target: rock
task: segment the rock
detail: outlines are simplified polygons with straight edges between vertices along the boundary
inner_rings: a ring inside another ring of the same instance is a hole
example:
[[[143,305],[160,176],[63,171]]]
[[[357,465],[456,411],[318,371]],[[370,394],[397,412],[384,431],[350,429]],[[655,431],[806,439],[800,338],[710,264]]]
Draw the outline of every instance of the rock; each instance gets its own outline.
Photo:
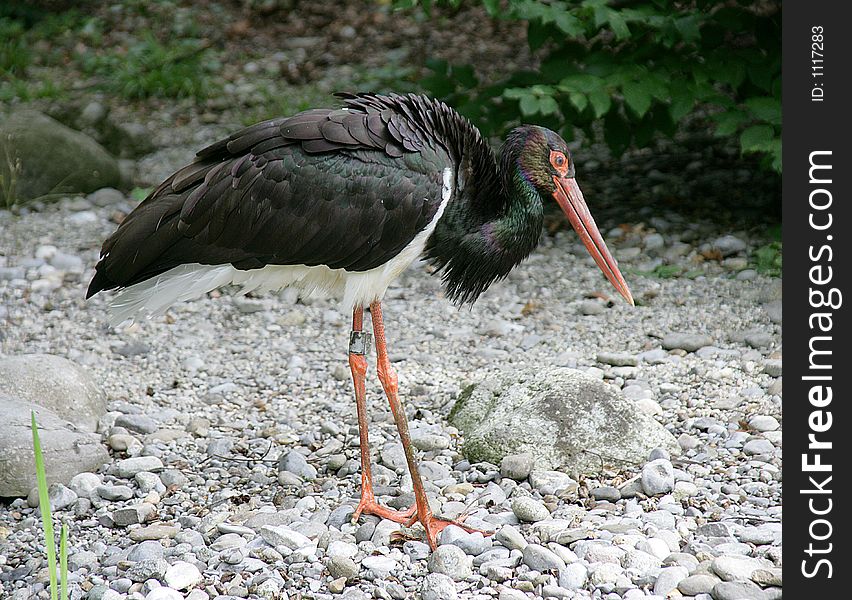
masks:
[[[621,494],[618,489],[612,486],[600,486],[592,489],[590,493],[594,499],[615,502],[621,499]]]
[[[560,570],[558,580],[560,587],[573,590],[582,588],[587,580],[588,572],[585,566],[579,562],[575,562],[567,565]]]
[[[669,593],[678,588],[679,583],[689,575],[689,571],[685,568],[680,566],[667,567],[662,569],[659,574],[653,588],[654,594],[664,597],[668,597]]]
[[[601,363],[613,366],[637,366],[639,361],[637,356],[626,353],[609,353],[603,352],[597,354],[597,361]]]
[[[51,194],[80,192],[87,193],[103,187],[118,187],[121,181],[118,163],[107,151],[89,136],[69,128],[41,113],[31,110],[16,110],[0,123],[0,155],[7,157],[0,162],[0,177],[5,181],[10,181],[10,165],[15,166],[15,200],[24,201]],[[0,204],[4,203],[5,198],[0,198]]]
[[[137,473],[144,472],[152,472],[161,471],[164,466],[160,458],[153,456],[139,456],[118,461],[114,467],[115,473],[120,477],[126,479],[132,479]]]
[[[782,568],[773,568],[771,569],[757,569],[752,572],[751,577],[752,581],[762,586],[775,586],[782,587]]]
[[[711,248],[719,252],[722,257],[727,257],[745,250],[747,246],[746,242],[732,235],[725,235],[711,242]]]
[[[500,463],[500,471],[502,477],[506,477],[518,481],[522,481],[528,477],[534,466],[534,458],[528,454],[514,454],[505,456]]]
[[[48,492],[48,499],[51,509],[60,510],[68,507],[76,502],[78,497],[75,492],[60,483],[53,483],[49,485]]]
[[[149,591],[144,600],[183,600],[184,598],[182,594],[178,591],[169,587],[161,586]]]
[[[112,514],[113,521],[119,526],[126,526],[145,522],[152,516],[156,508],[153,504],[145,502],[117,509]]]
[[[679,349],[689,352],[694,352],[703,347],[712,345],[713,341],[709,336],[701,334],[687,333],[670,333],[663,338],[662,343],[663,348],[668,350]]]
[[[308,463],[305,457],[301,454],[295,451],[290,451],[279,460],[279,470],[289,472],[295,474],[303,479],[311,481],[315,479],[317,475],[317,469]]]
[[[745,443],[743,447],[743,452],[747,455],[772,455],[776,451],[774,446],[768,439],[752,439]]]
[[[558,570],[565,567],[565,563],[557,554],[545,547],[537,544],[528,544],[523,551],[523,562],[532,569],[539,571]]]
[[[116,205],[125,201],[125,195],[117,189],[109,187],[105,187],[97,190],[88,195],[87,199],[93,204],[100,207],[107,207]]]
[[[122,414],[117,417],[114,424],[119,427],[123,427],[134,432],[144,434],[150,434],[156,432],[159,428],[159,424],[153,419],[144,415],[138,414]]]
[[[428,568],[431,573],[437,573],[445,575],[456,581],[464,580],[472,575],[471,566],[471,558],[465,554],[463,550],[453,545],[444,545],[437,548],[430,556],[428,560]]]
[[[712,575],[703,573],[699,573],[689,576],[681,580],[678,584],[678,590],[683,594],[687,596],[695,596],[699,594],[710,594],[713,588],[720,580],[716,577]]]
[[[535,470],[530,475],[530,485],[542,495],[572,493],[576,493],[579,487],[578,483],[567,474],[557,471],[543,471]]]
[[[378,577],[381,579],[385,579],[395,570],[401,565],[395,560],[387,556],[375,555],[364,558],[362,562],[362,567],[371,571]]]
[[[754,571],[758,569],[768,569],[773,567],[772,563],[768,560],[730,554],[716,557],[711,564],[711,570],[724,581],[739,581],[750,580]]]
[[[134,529],[129,533],[130,540],[137,541],[168,539],[174,538],[179,531],[177,527],[161,524],[154,524],[138,529]]]
[[[187,589],[201,582],[203,578],[201,572],[194,564],[183,561],[177,561],[169,567],[165,574],[164,579],[165,583],[171,588],[178,590],[182,590]]]
[[[522,453],[531,454],[542,469],[562,467],[569,472],[596,473],[601,467],[600,456],[617,456],[622,462],[640,464],[654,447],[667,447],[673,454],[680,451],[673,435],[651,417],[640,412],[612,386],[572,369],[550,367],[497,374],[465,389],[450,413],[449,422],[465,433],[464,455],[472,462],[484,461],[499,464],[505,456]]]
[[[497,531],[495,535],[495,540],[507,548],[512,549],[522,550],[527,546],[527,542],[521,533],[516,528],[511,525],[505,525]]]
[[[152,579],[162,579],[169,567],[168,563],[162,558],[150,558],[134,562],[125,572],[126,577],[135,582],[143,582]]]
[[[119,485],[101,485],[96,488],[96,492],[99,497],[111,501],[127,500],[133,497],[133,491],[129,486]]]
[[[0,465],[0,497],[24,497],[37,485],[33,461],[31,421],[31,412],[35,410],[46,474],[48,482],[70,483],[71,479],[83,471],[94,471],[110,459],[107,450],[100,442],[100,436],[92,433],[85,433],[69,428],[67,422],[51,411],[26,401],[0,394]]]
[[[71,554],[68,558],[69,571],[75,571],[84,568],[91,570],[98,565],[98,559],[95,553],[88,551],[78,551]]]
[[[721,582],[716,584],[713,588],[711,593],[713,600],[767,600],[767,595],[763,590],[751,581],[739,581],[735,582]]]
[[[328,583],[328,587],[329,591],[333,594],[337,594],[341,593],[345,589],[346,581],[347,581],[345,577],[341,577],[334,579]]]
[[[454,582],[452,578],[442,573],[430,573],[424,578],[420,596],[421,600],[456,600],[458,596],[456,591]]]
[[[260,535],[266,542],[273,546],[277,546],[282,545],[294,550],[313,545],[310,538],[284,525],[265,525],[260,528]]]
[[[71,478],[68,486],[78,497],[89,498],[95,493],[97,487],[102,484],[100,476],[94,473],[84,472],[85,473],[80,473]]]
[[[514,499],[512,503],[512,510],[521,522],[533,523],[545,520],[550,518],[550,512],[542,503],[528,496],[521,496]]]
[[[355,579],[359,573],[359,567],[351,558],[343,556],[331,556],[326,563],[326,567],[329,573],[332,578],[344,578],[347,580]]]
[[[106,398],[89,373],[74,363],[62,357],[45,354],[25,354],[0,359],[0,404],[16,400],[29,402],[45,408],[83,430],[92,432],[96,430],[98,420],[106,411]]]
[[[641,483],[644,493],[649,496],[653,496],[665,494],[671,492],[674,488],[674,472],[672,464],[669,460],[663,459],[657,459],[646,464],[643,468],[641,474]]]

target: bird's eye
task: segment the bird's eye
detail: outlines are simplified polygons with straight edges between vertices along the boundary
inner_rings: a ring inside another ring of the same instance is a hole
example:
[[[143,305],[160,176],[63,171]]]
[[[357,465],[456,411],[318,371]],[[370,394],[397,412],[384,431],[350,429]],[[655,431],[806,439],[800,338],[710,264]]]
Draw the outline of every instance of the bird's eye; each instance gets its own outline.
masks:
[[[566,174],[568,167],[568,160],[564,153],[556,150],[552,150],[550,154],[550,162],[554,169],[561,174]]]

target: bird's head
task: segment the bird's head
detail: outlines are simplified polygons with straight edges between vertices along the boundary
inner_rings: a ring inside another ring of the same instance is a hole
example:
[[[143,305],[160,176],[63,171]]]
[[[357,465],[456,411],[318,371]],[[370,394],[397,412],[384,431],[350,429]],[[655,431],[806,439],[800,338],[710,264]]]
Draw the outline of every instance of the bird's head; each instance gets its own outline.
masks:
[[[521,177],[526,185],[532,186],[543,200],[553,198],[563,211],[584,245],[606,277],[615,288],[630,304],[634,304],[632,296],[615,260],[607,247],[589,210],[583,195],[576,181],[574,161],[566,143],[558,134],[546,128],[537,126],[522,126],[510,131],[503,148],[503,159],[504,173]]]

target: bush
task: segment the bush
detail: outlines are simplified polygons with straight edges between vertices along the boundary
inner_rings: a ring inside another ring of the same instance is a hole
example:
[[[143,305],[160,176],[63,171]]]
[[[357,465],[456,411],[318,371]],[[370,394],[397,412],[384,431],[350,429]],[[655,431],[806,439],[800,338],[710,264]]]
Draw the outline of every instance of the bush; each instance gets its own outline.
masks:
[[[204,59],[208,46],[199,39],[183,39],[167,44],[162,43],[151,34],[145,36],[131,44],[125,53],[114,52],[87,57],[82,60],[82,71],[103,78],[106,88],[128,99],[142,99],[150,97],[166,97],[173,98],[189,97],[204,99],[210,91],[209,73],[212,66]]]
[[[490,133],[502,133],[522,116],[524,121],[541,124],[557,130],[570,141],[578,128],[593,138],[593,125],[602,120],[605,140],[615,153],[647,144],[658,131],[672,136],[681,120],[700,109],[708,115],[717,136],[737,136],[743,153],[763,153],[766,166],[781,172],[781,79],[780,2],[741,0],[694,0],[690,2],[670,2],[663,0],[584,0],[577,2],[533,0],[481,0],[491,17],[527,21],[529,45],[543,55],[538,70],[515,73],[496,85],[480,87],[472,68],[433,61],[427,63],[434,73],[422,82],[428,91],[448,101]],[[397,8],[416,6],[419,0],[396,0]],[[458,6],[461,0],[446,0],[438,3]],[[421,4],[427,13],[433,2],[425,0]]]

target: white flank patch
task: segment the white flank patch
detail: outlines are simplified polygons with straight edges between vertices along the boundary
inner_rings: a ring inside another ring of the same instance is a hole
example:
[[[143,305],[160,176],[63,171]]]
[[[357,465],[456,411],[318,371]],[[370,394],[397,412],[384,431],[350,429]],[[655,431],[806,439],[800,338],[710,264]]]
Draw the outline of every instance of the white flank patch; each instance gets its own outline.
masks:
[[[239,270],[229,265],[184,264],[145,281],[120,290],[111,301],[109,309],[109,321],[112,326],[143,316],[149,318],[161,315],[174,303],[196,299],[217,288],[232,284],[241,285],[240,294],[279,290],[289,286],[299,289],[301,297],[341,297],[341,309],[349,312],[356,306],[365,306],[374,301],[382,299],[390,283],[421,255],[428,239],[452,196],[454,181],[452,169],[446,168],[443,172],[442,200],[434,218],[401,252],[386,263],[369,271],[353,272],[321,266],[287,265],[268,265],[260,269]]]

